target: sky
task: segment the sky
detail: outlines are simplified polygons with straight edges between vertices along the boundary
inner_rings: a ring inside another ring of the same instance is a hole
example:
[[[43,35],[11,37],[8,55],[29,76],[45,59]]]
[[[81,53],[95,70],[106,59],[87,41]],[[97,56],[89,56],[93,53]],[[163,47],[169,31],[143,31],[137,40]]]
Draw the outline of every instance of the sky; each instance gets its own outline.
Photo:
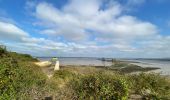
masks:
[[[0,43],[7,46],[8,50],[17,52],[30,54],[34,56],[40,56],[47,57],[51,56],[64,57],[103,57],[126,58],[170,58],[170,0],[14,0],[0,0]]]

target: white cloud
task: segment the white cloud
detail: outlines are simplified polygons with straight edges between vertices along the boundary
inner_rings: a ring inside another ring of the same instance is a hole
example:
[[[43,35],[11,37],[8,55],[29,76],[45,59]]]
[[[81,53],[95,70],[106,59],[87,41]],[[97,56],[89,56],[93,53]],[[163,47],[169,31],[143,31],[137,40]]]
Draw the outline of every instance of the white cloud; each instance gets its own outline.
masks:
[[[32,54],[38,56],[91,56],[124,57],[143,57],[145,53],[147,57],[154,56],[168,56],[169,44],[170,40],[168,36],[166,37],[159,35],[159,30],[157,26],[149,22],[141,20],[134,16],[129,15],[124,13],[124,8],[122,4],[115,0],[108,2],[104,5],[102,0],[70,0],[67,4],[60,8],[60,9],[49,3],[44,2],[40,2],[39,4],[31,2],[27,2],[28,9],[32,9],[30,10],[35,12],[30,13],[35,15],[38,20],[34,23],[43,30],[39,30],[42,35],[48,35],[48,38],[34,37],[33,32],[31,35],[13,23],[5,22],[0,22],[0,38],[8,41],[12,40],[16,42],[15,45],[11,42],[7,42],[5,43],[15,51]],[[129,4],[133,5],[137,5],[144,2],[144,0],[129,0]]]
[[[1,25],[0,30],[1,34],[15,35],[22,36],[28,36],[28,34],[21,29],[14,25],[9,23],[1,22],[0,23],[0,27]]]
[[[61,9],[56,9],[53,5],[46,3],[39,3],[36,8],[36,14],[37,18],[41,19],[42,21],[47,22],[50,24],[54,24],[54,26],[49,30],[50,29],[44,30],[44,32],[43,33],[55,35],[59,36],[63,36],[65,39],[74,41],[77,40],[79,41],[83,39],[88,39],[89,35],[87,31],[88,30],[90,30],[96,33],[97,38],[107,38],[105,39],[114,38],[112,39],[119,37],[121,38],[126,37],[124,38],[131,37],[129,38],[136,37],[134,38],[139,37],[143,36],[143,37],[152,35],[158,33],[156,26],[148,22],[144,22],[132,16],[127,15],[123,15],[123,10],[120,4],[116,2],[113,2],[112,5],[107,7],[102,10],[101,9],[102,5],[102,1],[92,0],[85,1],[81,0],[72,0]]]
[[[51,35],[55,35],[57,33],[56,30],[51,29],[47,29],[42,31],[39,33]]]
[[[170,36],[165,36],[157,35],[153,37],[150,37],[150,39],[144,39],[136,41],[135,41],[131,44],[130,45],[133,49],[134,47],[134,51],[132,48],[132,52],[126,53],[124,53],[128,56],[131,56],[131,58],[133,54],[133,57],[142,58],[142,57],[145,58],[152,57],[159,58],[163,57],[161,58],[166,57],[164,58],[170,57],[170,54],[168,53],[170,50],[170,46],[169,48],[170,42],[169,44],[170,38]],[[130,48],[127,50],[131,50]],[[129,46],[128,43],[127,46]],[[136,45],[131,45],[134,44]],[[125,46],[126,48],[126,45]]]
[[[1,22],[0,20],[0,43],[2,43],[7,46],[10,50],[19,52],[24,53],[28,53],[34,55],[39,55],[39,56],[43,54],[46,55],[53,55],[47,53],[50,52],[58,50],[62,50],[62,51],[66,50],[66,47],[69,47],[65,44],[60,42],[50,40],[43,38],[37,38],[33,37],[28,33],[15,25],[11,23],[7,22]]]
[[[10,23],[6,22],[1,22],[0,20],[0,27],[1,25],[0,30],[0,38],[3,39],[16,39],[14,40],[21,39],[23,37],[28,37],[29,35],[29,34],[18,27]]]
[[[129,53],[129,55],[135,55],[135,53],[146,50],[144,45],[140,44],[140,41],[146,41],[149,45],[149,39],[153,39],[159,35],[159,29],[155,25],[149,22],[140,20],[136,17],[124,14],[124,10],[123,5],[116,1],[108,2],[105,7],[102,0],[86,0],[88,1],[80,0],[69,0],[71,1],[58,10],[54,5],[44,2],[37,5],[34,12],[36,16],[41,22],[46,24],[41,24],[41,26],[46,27],[41,32],[42,34],[46,34],[51,37],[61,37],[65,41],[71,41],[64,44],[67,46],[59,48],[72,54],[83,54],[83,52],[91,55],[90,51],[98,52],[100,53],[105,51],[103,55],[108,55],[114,52],[118,54],[123,52],[124,53]],[[145,2],[145,0],[129,0],[128,3],[132,5],[136,5],[141,4]],[[88,40],[92,35],[94,40]],[[107,44],[99,45],[103,43]],[[136,46],[137,42],[139,44]],[[151,46],[147,48],[152,48]],[[89,43],[93,42],[93,44]]]

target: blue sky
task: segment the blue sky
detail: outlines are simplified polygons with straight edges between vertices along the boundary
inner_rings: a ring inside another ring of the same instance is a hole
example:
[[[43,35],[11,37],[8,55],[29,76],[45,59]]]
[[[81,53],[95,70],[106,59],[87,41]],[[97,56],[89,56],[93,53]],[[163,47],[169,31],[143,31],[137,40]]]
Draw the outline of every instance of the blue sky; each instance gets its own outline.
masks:
[[[9,50],[18,52],[22,53],[26,53],[30,54],[34,56],[58,56],[81,57],[116,57],[151,58],[149,57],[156,58],[170,57],[170,13],[170,1],[168,0],[19,0],[15,1],[7,0],[0,0],[0,44],[6,45]]]

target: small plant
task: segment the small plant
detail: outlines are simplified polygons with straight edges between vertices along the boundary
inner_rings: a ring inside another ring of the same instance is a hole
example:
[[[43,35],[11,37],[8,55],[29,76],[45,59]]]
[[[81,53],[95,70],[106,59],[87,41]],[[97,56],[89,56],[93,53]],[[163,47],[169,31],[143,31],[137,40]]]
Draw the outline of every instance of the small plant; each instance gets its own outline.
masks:
[[[75,77],[74,73],[71,72],[67,70],[58,70],[57,72],[56,70],[53,76],[55,79],[59,79],[58,78],[62,79],[66,79],[73,78],[74,75]]]

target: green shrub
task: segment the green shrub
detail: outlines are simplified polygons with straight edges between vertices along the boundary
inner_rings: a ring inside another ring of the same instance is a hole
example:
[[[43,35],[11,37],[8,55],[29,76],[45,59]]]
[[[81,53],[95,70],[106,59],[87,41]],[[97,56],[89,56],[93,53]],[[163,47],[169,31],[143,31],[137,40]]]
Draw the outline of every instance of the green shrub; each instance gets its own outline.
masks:
[[[17,89],[15,90],[19,92],[18,93],[17,95],[21,98],[21,96],[22,94],[24,98],[26,96],[28,97],[32,97],[36,95],[37,96],[42,95],[42,92],[44,91],[42,91],[46,84],[46,80],[47,78],[45,74],[43,73],[39,67],[34,65],[34,64],[24,62],[21,62],[20,61],[19,66],[23,66],[19,68],[21,69],[17,69],[18,76],[16,80],[15,81],[15,86]]]
[[[34,61],[39,61],[37,59],[32,57],[31,55],[25,54],[19,54],[15,52],[9,52],[8,54],[12,57],[18,60],[19,61],[27,61],[25,62]]]
[[[70,82],[72,88],[75,92],[76,94],[78,99],[90,99],[94,100],[98,99],[115,100],[126,100],[128,96],[128,83],[127,85],[126,80],[121,77],[117,77],[117,78],[112,76],[106,75],[100,73],[100,74],[91,75],[83,76],[79,79],[75,79]]]
[[[45,74],[41,71],[40,67],[37,66],[30,62],[24,61],[25,57],[19,54],[12,55],[8,52],[6,51],[0,59],[0,100],[13,100],[17,99],[21,100],[26,99],[34,99],[34,97],[39,97],[37,96],[42,95],[44,90],[43,90],[46,84],[46,80],[47,78]]]
[[[155,99],[155,98],[159,99],[166,98],[170,98],[170,82],[164,77],[159,75],[159,74],[150,73],[148,74],[142,73],[138,75],[133,75],[129,78],[131,78],[132,86],[133,89],[131,90],[135,91],[135,93],[142,95],[144,98]]]
[[[56,71],[55,72],[53,76],[55,79],[61,78],[59,79],[71,79],[76,75],[74,73],[67,70],[61,70],[63,69]]]
[[[7,57],[3,59],[1,57],[0,62],[0,99],[3,100],[3,99],[6,100],[4,99],[8,100],[13,98],[16,96],[15,85],[14,87],[14,82],[16,78],[15,76],[17,75],[16,70],[18,67],[17,62],[13,59],[9,57]]]
[[[0,57],[5,54],[6,54],[6,49],[5,48],[1,48],[0,46]]]

